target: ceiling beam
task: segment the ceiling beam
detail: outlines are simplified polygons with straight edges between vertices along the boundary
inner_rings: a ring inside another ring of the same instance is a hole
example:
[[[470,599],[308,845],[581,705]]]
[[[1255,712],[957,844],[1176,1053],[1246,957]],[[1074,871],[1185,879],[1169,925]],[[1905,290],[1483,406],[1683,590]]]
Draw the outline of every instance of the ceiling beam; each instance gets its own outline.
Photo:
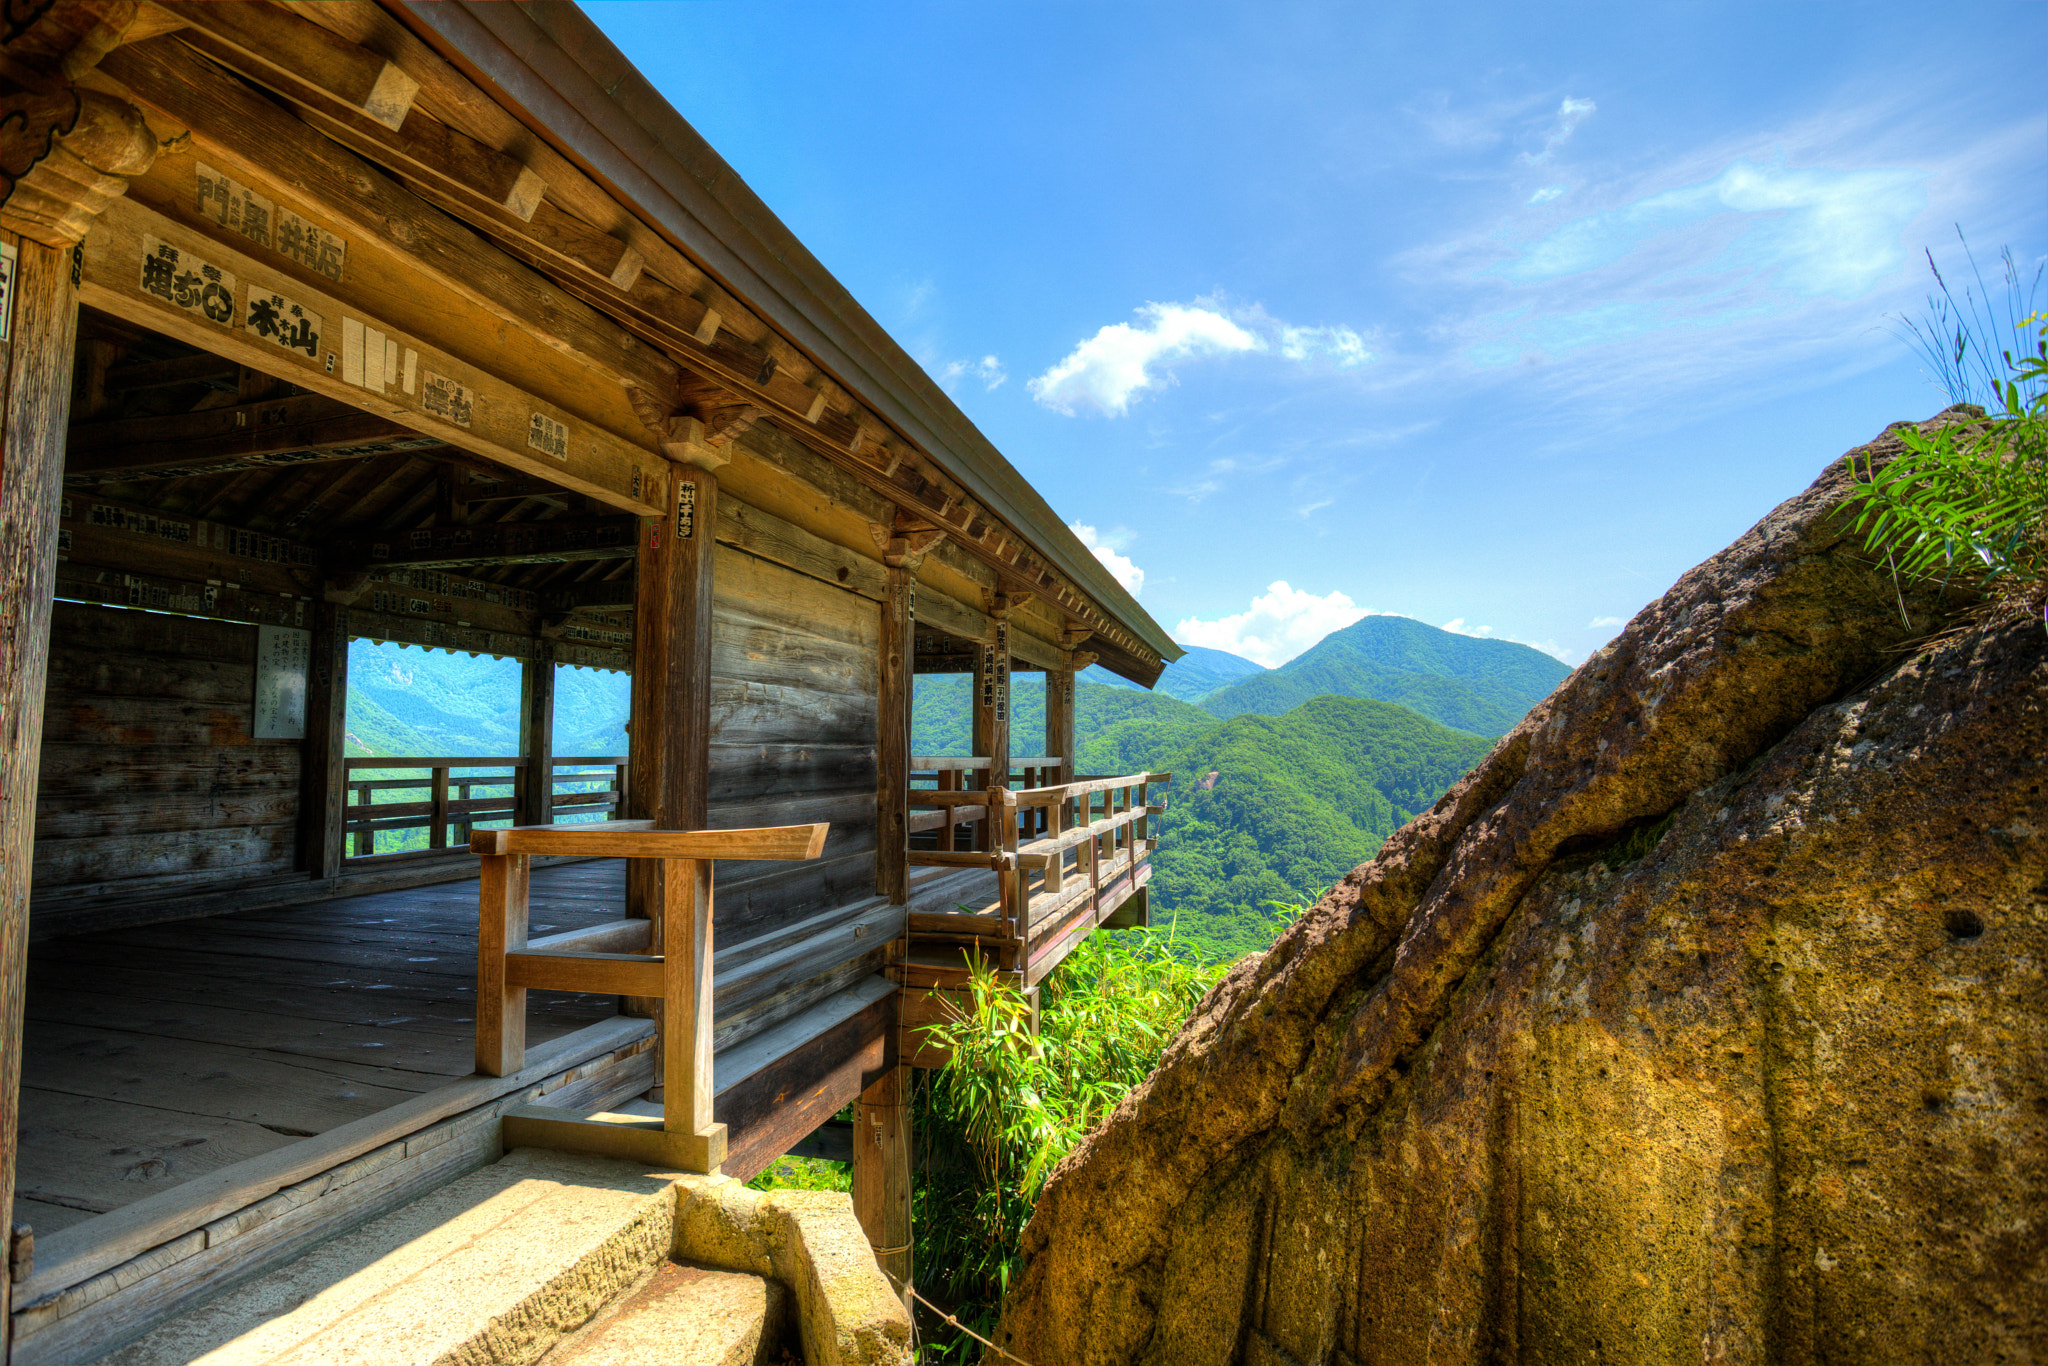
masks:
[[[157,480],[216,474],[230,470],[344,460],[441,448],[443,442],[332,398],[307,394],[171,415],[79,424],[69,430],[65,469],[66,482],[75,485],[112,481]]]
[[[335,548],[334,563],[357,569],[373,569],[380,566],[431,567],[488,564],[556,563],[629,557],[635,554],[639,519],[631,517],[604,517],[430,527],[385,533],[377,537],[343,542]]]

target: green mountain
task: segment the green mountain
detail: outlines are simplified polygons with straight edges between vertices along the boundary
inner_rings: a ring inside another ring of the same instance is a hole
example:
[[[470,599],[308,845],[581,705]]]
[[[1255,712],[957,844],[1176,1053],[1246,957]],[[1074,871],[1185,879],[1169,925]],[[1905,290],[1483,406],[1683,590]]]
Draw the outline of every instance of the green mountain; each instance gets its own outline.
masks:
[[[1489,750],[1490,741],[1436,724],[1402,706],[1374,700],[1325,696],[1278,717],[1239,715],[1190,740],[1166,760],[1175,776],[1168,810],[1157,825],[1160,842],[1151,894],[1154,926],[1174,923],[1174,932],[1213,957],[1231,957],[1264,947],[1273,934],[1267,900],[1290,902],[1330,885],[1376,854],[1387,836],[1431,804]]]
[[[1224,719],[1248,713],[1278,716],[1317,696],[1331,695],[1396,702],[1444,725],[1486,736],[1501,736],[1570,673],[1569,668],[1545,653],[1522,644],[1459,635],[1398,616],[1369,616],[1330,635],[1287,664],[1227,686],[1203,698],[1203,708]]]
[[[504,756],[518,752],[521,667],[517,661],[360,640],[351,642],[348,673],[347,752],[351,757]],[[565,757],[624,755],[631,680],[627,674],[557,666],[554,752]]]
[[[1076,684],[1076,725],[1080,769],[1086,773],[1173,772],[1174,784],[1162,790],[1169,809],[1154,827],[1161,840],[1151,892],[1152,921],[1212,958],[1229,958],[1264,946],[1273,933],[1265,901],[1291,899],[1331,884],[1375,853],[1388,834],[1429,805],[1491,747],[1486,738],[1442,726],[1401,705],[1368,699],[1321,696],[1278,717],[1244,714],[1225,721],[1176,698],[1131,689],[1099,687],[1084,677]],[[971,683],[965,675],[923,675],[915,680],[913,749],[920,754],[968,754],[971,735]],[[1040,747],[1044,716],[1042,678],[1019,674],[1012,682],[1012,744],[1018,754]]]
[[[1265,667],[1233,654],[1204,647],[1187,647],[1183,658],[1167,665],[1152,690],[1189,702],[1197,702],[1236,681],[1266,672]],[[1105,686],[1126,690],[1145,691],[1140,686],[1097,665],[1092,665],[1079,676]]]

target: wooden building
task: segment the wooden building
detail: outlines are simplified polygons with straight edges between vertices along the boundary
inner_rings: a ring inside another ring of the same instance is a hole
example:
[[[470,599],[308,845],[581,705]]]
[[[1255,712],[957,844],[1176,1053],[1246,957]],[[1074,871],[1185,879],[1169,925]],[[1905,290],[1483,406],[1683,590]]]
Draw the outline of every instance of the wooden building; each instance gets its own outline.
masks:
[[[1178,651],[1044,501],[572,4],[12,0],[0,15],[0,385],[0,1203],[16,1211],[0,1323],[16,1362],[90,1361],[187,1304],[525,1142],[591,1122],[748,1177],[856,1099],[855,1200],[887,1267],[908,1271],[908,1141],[898,1105],[904,1066],[933,1060],[915,1028],[978,953],[1024,992],[1096,926],[1142,922],[1152,776],[1074,772],[1073,673],[1093,661],[1147,686]],[[524,681],[517,755],[348,757],[344,726],[348,644],[363,637],[518,659]],[[631,672],[630,754],[551,753],[557,666]],[[911,678],[922,670],[976,674],[975,757],[911,754]],[[1045,672],[1047,735],[1009,733],[1014,670]],[[388,853],[384,831],[425,831],[424,849]]]

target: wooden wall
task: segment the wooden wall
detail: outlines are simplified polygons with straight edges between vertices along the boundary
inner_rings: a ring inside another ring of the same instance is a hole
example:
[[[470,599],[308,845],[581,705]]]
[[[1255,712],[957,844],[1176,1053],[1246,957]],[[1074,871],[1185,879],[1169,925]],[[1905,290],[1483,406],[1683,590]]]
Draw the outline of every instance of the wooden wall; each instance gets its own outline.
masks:
[[[831,821],[833,827],[821,860],[802,864],[720,864],[716,894],[718,943],[754,938],[820,909],[873,895],[879,608],[867,597],[721,543],[715,561],[709,820],[714,827]]]
[[[55,605],[45,706],[33,870],[34,914],[58,914],[88,903],[190,892],[294,872],[301,747],[298,741],[252,739],[257,626],[60,601]]]

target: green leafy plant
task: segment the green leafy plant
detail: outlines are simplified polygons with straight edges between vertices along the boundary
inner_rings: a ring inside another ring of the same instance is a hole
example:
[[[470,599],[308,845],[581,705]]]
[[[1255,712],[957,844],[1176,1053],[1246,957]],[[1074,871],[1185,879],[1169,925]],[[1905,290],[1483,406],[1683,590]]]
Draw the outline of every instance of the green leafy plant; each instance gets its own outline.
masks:
[[[1859,484],[1848,499],[1866,546],[1901,577],[1979,582],[1990,593],[2022,591],[2048,575],[2048,360],[2048,315],[2031,308],[2043,274],[2025,284],[2010,251],[2003,254],[2007,318],[1997,319],[1980,277],[1959,302],[1929,255],[1939,288],[1926,319],[1909,324],[1911,336],[1931,362],[1952,403],[1974,407],[1964,418],[1927,431],[1905,426],[1897,430],[1905,449],[1880,469],[1868,455],[1850,458]],[[1986,338],[2016,331],[2027,340],[1995,349]]]
[[[967,1326],[987,1333],[993,1326],[1014,1272],[1031,1206],[1056,1164],[1154,1068],[1167,1045],[1223,969],[1174,952],[1164,932],[1127,931],[1092,935],[1041,985],[1038,1029],[1032,1030],[1030,1005],[986,963],[976,964],[954,1018],[930,1027],[929,1039],[952,1052],[946,1067],[920,1074],[912,1103],[919,1167],[915,1193],[916,1262],[920,1293],[949,1309]],[[974,1346],[965,1339],[927,1343],[924,1359],[941,1359]]]

